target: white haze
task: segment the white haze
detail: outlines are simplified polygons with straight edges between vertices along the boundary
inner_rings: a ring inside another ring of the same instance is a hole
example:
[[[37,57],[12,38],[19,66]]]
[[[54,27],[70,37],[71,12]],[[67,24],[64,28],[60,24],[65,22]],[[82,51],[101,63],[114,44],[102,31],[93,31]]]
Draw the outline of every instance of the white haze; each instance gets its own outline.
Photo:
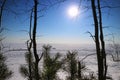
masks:
[[[7,63],[10,69],[14,72],[13,77],[8,80],[28,80],[25,78],[23,78],[19,72],[19,68],[21,64],[26,64],[25,60],[24,55],[26,51],[9,51],[11,52],[6,52],[5,54],[7,57]],[[53,49],[52,49],[51,53],[54,55],[56,52],[60,52],[63,55],[65,55],[68,49],[69,50],[74,50],[78,51],[78,57],[79,55],[78,59],[80,60],[86,56],[86,55],[95,53],[95,46],[91,45],[70,45],[56,44],[52,44]],[[120,75],[120,62],[113,62],[111,57],[109,54],[107,57],[108,71],[108,75],[112,77],[115,80],[119,80],[120,78],[119,79]],[[96,55],[92,55],[92,56],[87,57],[84,61],[87,68],[87,71],[85,72],[91,72],[93,71],[96,75],[97,73],[97,62]],[[26,49],[26,45],[24,44],[10,44],[10,48],[7,49]],[[58,75],[59,73],[60,77],[64,79],[65,77],[65,73],[59,72]],[[42,53],[40,52],[42,49],[42,47],[40,47],[44,44],[39,44],[38,47],[39,53]],[[109,50],[111,49],[107,47],[107,53],[111,52],[111,53],[113,52]],[[41,65],[41,62],[40,63]]]

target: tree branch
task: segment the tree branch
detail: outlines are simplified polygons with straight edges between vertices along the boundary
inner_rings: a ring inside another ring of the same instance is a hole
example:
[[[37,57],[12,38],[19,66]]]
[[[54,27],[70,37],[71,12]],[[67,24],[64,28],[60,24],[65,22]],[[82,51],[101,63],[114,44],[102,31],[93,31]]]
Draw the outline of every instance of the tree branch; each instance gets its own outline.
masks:
[[[85,57],[80,60],[80,62],[84,60],[85,59],[90,56],[95,55],[95,53],[91,54],[89,54],[85,56]]]

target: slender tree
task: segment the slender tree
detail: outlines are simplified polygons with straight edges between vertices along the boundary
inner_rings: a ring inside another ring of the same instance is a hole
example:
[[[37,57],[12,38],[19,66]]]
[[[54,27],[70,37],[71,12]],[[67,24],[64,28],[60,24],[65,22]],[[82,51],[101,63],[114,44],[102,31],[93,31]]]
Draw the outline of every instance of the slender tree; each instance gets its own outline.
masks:
[[[32,59],[33,61],[32,56],[33,58],[31,49],[32,47],[32,34],[31,36],[32,32],[31,34],[32,22],[32,15],[33,11],[32,9],[30,16],[30,23],[29,36],[30,40],[27,41],[27,48],[29,53],[28,57],[28,61],[29,63],[28,64],[29,68],[29,72],[30,76],[29,74],[29,79],[32,80],[32,66],[33,62]]]
[[[42,59],[43,53],[41,54],[41,56],[39,57],[38,52],[37,52],[37,42],[36,41],[37,18],[38,18],[38,15],[37,14],[38,14],[38,3],[39,3],[39,0],[33,0],[34,3],[34,7],[33,7],[33,29],[32,29],[32,35],[30,34],[31,35],[30,42],[31,42],[31,44],[33,46],[33,56],[35,60],[34,60],[34,65],[35,65],[35,80],[40,80],[41,78],[40,70],[39,70],[39,63],[41,59]],[[55,5],[54,5],[64,1],[64,0],[57,0],[57,1],[56,0],[54,4],[51,4],[48,7]],[[50,1],[51,2],[51,1]],[[31,29],[31,28],[30,28]],[[31,31],[31,30],[30,31]],[[29,67],[30,67],[30,66]]]
[[[86,68],[85,63],[84,65],[82,61],[78,61],[77,66],[78,64],[77,69],[78,74],[77,72],[78,80],[84,80],[84,77],[83,72]]]
[[[28,64],[22,65],[21,64],[19,71],[23,77],[27,78],[29,80],[35,80],[35,68],[33,60],[33,56],[28,52],[26,52],[25,55],[26,63]],[[30,63],[30,61],[31,61],[31,62]]]
[[[40,61],[37,51],[37,47],[36,40],[36,36],[37,22],[37,12],[38,4],[38,0],[34,0],[34,13],[33,11],[34,17],[33,30],[32,37],[33,41],[32,39],[33,47],[33,52],[35,59],[35,78],[36,80],[40,80],[39,67],[39,61]]]
[[[2,26],[2,18],[5,5],[6,1],[7,0],[3,0],[2,2],[1,0],[0,7],[0,34],[3,32],[4,28]],[[2,42],[3,38],[4,37],[0,36],[0,42]]]
[[[23,76],[28,78],[28,80],[33,80],[33,74],[31,74],[35,72],[33,72],[34,68],[34,64],[33,66],[34,62],[32,61],[34,61],[32,53],[32,49],[31,51],[32,47],[32,37],[31,33],[32,23],[32,16],[33,10],[32,8],[30,15],[30,23],[29,34],[29,38],[30,38],[27,42],[27,49],[28,51],[25,55],[27,65],[25,66],[26,65],[21,65],[20,70],[20,72]],[[26,76],[26,74],[27,74],[27,75]]]
[[[67,79],[65,80],[95,80],[95,78],[92,78],[95,76],[92,77],[90,74],[89,76],[85,75],[84,74],[85,69],[86,71],[86,67],[84,63],[82,62],[84,61],[78,61],[77,58],[77,52],[75,51],[72,52],[68,51],[64,60],[65,61],[63,69],[65,71],[68,73]]]
[[[103,63],[103,80],[106,80],[107,69],[106,58],[105,45],[104,37],[103,33],[104,35],[103,31],[102,20],[102,16],[101,7],[100,0],[97,0],[98,9],[99,19],[99,23],[100,35],[101,47],[101,51]]]
[[[102,17],[100,5],[100,1],[98,0],[97,1],[97,5],[98,9],[96,8],[96,4],[95,0],[91,0],[92,13],[93,13],[94,24],[95,26],[94,25],[95,29],[95,37],[96,51],[97,56],[98,68],[98,80],[106,80],[107,69],[106,60],[105,45],[103,32],[102,23]],[[98,16],[100,17],[97,17],[97,13],[98,11]],[[100,36],[99,38],[99,34],[100,32]],[[101,46],[100,44],[101,42]]]
[[[5,0],[1,1],[0,5],[1,3],[0,10],[0,29],[2,25],[2,17],[4,8],[6,1],[7,0]]]
[[[1,47],[3,47],[2,42],[3,39],[1,35],[0,36],[0,80],[6,80],[10,78],[11,77],[12,77],[13,72],[10,70],[9,69],[7,65],[6,64],[6,58],[2,51],[3,48]],[[4,8],[6,1],[7,0],[3,0],[2,2],[1,0],[0,13],[0,35],[3,31],[3,28],[1,22],[2,24],[2,17]]]

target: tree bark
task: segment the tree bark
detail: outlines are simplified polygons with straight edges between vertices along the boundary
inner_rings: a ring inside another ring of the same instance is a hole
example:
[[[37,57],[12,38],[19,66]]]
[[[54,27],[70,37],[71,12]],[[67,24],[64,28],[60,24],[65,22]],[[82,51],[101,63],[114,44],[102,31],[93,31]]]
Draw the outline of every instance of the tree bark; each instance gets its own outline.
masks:
[[[101,51],[102,56],[103,68],[103,75],[104,79],[103,80],[107,79],[106,78],[107,70],[106,58],[105,45],[103,32],[102,21],[102,14],[100,6],[100,0],[97,0],[98,6],[99,22],[100,32],[100,34],[101,48],[102,48]]]
[[[100,50],[99,36],[99,28],[98,24],[97,13],[95,4],[95,0],[91,0],[92,11],[93,15],[94,23],[95,27],[94,25],[95,29],[95,38],[96,52],[97,56],[98,68],[98,80],[103,80],[103,67],[102,64],[103,66],[103,61],[101,55],[102,57]]]
[[[35,78],[36,80],[40,80],[39,71],[39,66],[38,68],[39,61],[39,57],[37,53],[37,48],[36,39],[36,35],[37,21],[37,12],[38,0],[34,0],[34,21],[33,34],[33,49],[35,60]]]

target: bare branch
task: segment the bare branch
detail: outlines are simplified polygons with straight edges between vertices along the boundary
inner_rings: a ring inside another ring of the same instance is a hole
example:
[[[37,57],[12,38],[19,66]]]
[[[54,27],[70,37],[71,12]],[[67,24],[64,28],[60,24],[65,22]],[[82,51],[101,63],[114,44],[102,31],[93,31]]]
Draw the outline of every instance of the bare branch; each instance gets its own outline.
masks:
[[[91,36],[94,41],[95,43],[95,37],[93,36],[91,32],[87,31],[88,32],[85,32],[90,34],[90,38]]]
[[[116,59],[115,60],[114,55],[109,53],[108,55],[111,55],[113,61],[116,62],[120,62],[120,59]]]
[[[89,54],[85,56],[85,57],[80,60],[80,62],[87,58],[88,57],[93,55],[97,55],[94,53],[93,54]]]
[[[44,54],[45,53],[42,53],[39,59],[39,62],[41,60]]]
[[[111,8],[109,9],[116,8],[120,8],[120,6],[103,6],[100,8]]]

